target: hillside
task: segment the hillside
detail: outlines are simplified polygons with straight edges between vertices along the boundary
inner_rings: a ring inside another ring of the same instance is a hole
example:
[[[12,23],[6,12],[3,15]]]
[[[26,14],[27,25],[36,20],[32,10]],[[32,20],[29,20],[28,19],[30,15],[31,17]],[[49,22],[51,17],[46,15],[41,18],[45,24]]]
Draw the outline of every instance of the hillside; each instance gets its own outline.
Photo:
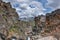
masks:
[[[50,36],[52,36],[58,39],[59,40],[60,40],[59,37],[60,39],[60,30],[59,32],[60,28],[60,9],[58,9],[54,11],[50,12],[52,13],[48,13],[45,15],[40,15],[36,17],[35,17],[33,21],[27,21],[19,20],[19,17],[15,9],[11,7],[10,3],[6,3],[1,0],[0,1],[0,35],[4,35],[6,39],[7,40],[9,40],[7,39],[13,37],[13,36],[17,38],[17,40],[21,38],[22,39],[26,40],[26,37],[29,37],[27,36],[31,37],[32,40],[34,38],[32,36],[38,37],[35,35],[39,35],[43,37]],[[29,19],[30,19],[30,18],[29,17]]]
[[[13,36],[16,36],[17,38],[22,37],[22,38],[25,37],[25,32],[30,29],[29,26],[31,26],[31,27],[35,25],[34,22],[34,21],[27,22],[18,20],[19,16],[18,18],[18,14],[17,14],[15,9],[11,7],[10,3],[6,3],[0,0],[0,33],[4,34],[7,38],[9,38]],[[32,28],[31,29],[32,31]]]
[[[36,31],[33,32],[39,31],[39,32],[36,33],[40,33],[42,36],[53,36],[56,37],[58,39],[60,38],[60,31],[59,30],[60,30],[60,9],[58,9],[50,13],[48,13],[45,16],[38,16],[38,17],[35,17],[35,25],[36,25],[36,29],[35,29]],[[37,29],[37,30],[36,30]],[[40,31],[39,31],[40,30]]]

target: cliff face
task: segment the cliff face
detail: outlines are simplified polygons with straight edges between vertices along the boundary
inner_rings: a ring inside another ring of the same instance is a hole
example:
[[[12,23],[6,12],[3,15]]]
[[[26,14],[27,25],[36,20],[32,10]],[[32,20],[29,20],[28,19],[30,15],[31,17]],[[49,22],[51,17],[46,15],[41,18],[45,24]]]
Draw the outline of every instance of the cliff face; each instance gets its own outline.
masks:
[[[56,10],[51,13],[47,13],[45,17],[46,18],[41,21],[42,16],[38,17],[40,16],[36,17],[35,18],[35,22],[37,27],[40,28],[42,28],[41,33],[40,31],[41,35],[45,36],[52,35],[58,37],[60,37],[60,30],[59,32],[60,28],[60,9],[58,9]],[[44,20],[45,20],[45,22],[41,22]],[[41,25],[45,25],[43,26],[41,27]],[[41,18],[40,19],[40,17],[41,17]],[[42,24],[43,23],[45,24]],[[40,25],[40,26],[39,27],[39,25]]]
[[[28,33],[29,32],[32,31],[32,28],[31,27],[34,26],[34,21],[30,21],[30,22],[24,22],[24,21],[20,21],[20,20],[18,20],[19,17],[18,17],[18,14],[16,13],[16,10],[11,7],[10,3],[6,3],[0,0],[0,33],[4,34],[5,36],[7,36],[8,38],[12,36],[15,36],[19,38],[19,37],[22,37],[22,38],[25,37],[25,33]],[[28,31],[28,32],[27,31]]]
[[[51,31],[56,30],[58,30],[55,28],[59,28],[60,24],[60,9],[56,10],[51,13],[46,15],[46,26],[49,30],[49,27],[52,27],[53,30]]]
[[[11,26],[13,26],[18,22],[17,18],[18,20],[18,16],[15,10],[15,9],[12,8],[10,4],[11,3],[7,3],[3,2],[0,0],[0,33],[4,34],[4,35],[8,36],[10,31]]]
[[[46,17],[46,28],[49,32],[50,34],[56,36],[54,37],[58,37],[56,38],[60,40],[59,37],[60,39],[60,30],[59,32],[60,28],[60,9],[54,11],[50,14],[47,14]]]
[[[0,17],[1,15],[0,20],[1,20],[0,23],[6,23],[4,24],[8,23],[9,25],[12,24],[10,25],[14,24],[14,23],[18,18],[18,16],[15,10],[15,9],[12,8],[10,4],[11,3],[7,3],[0,1]]]
[[[59,38],[60,37],[60,31],[59,30],[60,30],[60,9],[53,11],[52,13],[47,13],[46,16],[42,15],[37,17],[36,16],[34,21],[24,22],[24,21],[20,21],[20,20],[18,20],[19,17],[18,17],[18,14],[16,13],[16,10],[11,7],[10,3],[5,3],[5,2],[3,2],[0,0],[0,33],[4,34],[8,38],[12,36],[16,36],[18,39],[19,37],[26,38],[27,35],[32,32],[33,35],[33,32],[36,32],[36,35],[38,33],[38,34],[41,34],[42,36],[49,36],[49,35],[56,36],[56,38]],[[32,29],[34,29],[32,30]],[[34,31],[32,32],[32,31]]]

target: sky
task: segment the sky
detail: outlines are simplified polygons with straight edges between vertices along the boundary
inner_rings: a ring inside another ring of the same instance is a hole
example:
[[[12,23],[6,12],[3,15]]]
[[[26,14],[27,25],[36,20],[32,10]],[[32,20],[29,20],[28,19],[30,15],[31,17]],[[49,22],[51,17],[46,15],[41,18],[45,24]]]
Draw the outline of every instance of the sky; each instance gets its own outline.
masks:
[[[15,8],[17,13],[18,13],[19,19],[20,17],[23,21],[25,17],[27,19],[28,19],[32,17],[34,17],[40,15],[46,15],[46,13],[49,13],[55,10],[60,8],[60,0],[2,0],[5,2],[10,2],[13,9],[14,8]]]

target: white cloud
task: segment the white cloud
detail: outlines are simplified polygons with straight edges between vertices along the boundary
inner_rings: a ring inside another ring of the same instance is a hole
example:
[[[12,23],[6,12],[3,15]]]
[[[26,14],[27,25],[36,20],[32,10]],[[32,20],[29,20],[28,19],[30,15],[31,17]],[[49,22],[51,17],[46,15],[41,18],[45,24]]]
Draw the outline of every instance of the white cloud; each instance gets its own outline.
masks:
[[[44,10],[43,5],[42,7],[42,3],[34,1],[33,1],[29,4],[31,5],[35,5],[35,7],[39,8],[40,11]]]
[[[15,8],[19,16],[19,18],[28,18],[37,16],[42,14],[46,14],[44,12],[45,9],[42,5],[42,3],[32,0],[5,0],[3,1],[10,2],[13,8]],[[34,8],[31,8],[30,5],[34,5]],[[17,2],[19,6],[17,7],[13,6],[16,5],[17,4]]]
[[[32,1],[33,2],[28,3],[30,4],[24,3],[20,5],[20,9],[21,9],[23,10],[19,10],[17,11],[21,11],[23,12],[19,12],[23,14],[20,15],[21,18],[21,15],[25,15],[29,17],[36,16],[40,14],[43,14],[43,11],[44,9],[41,3],[40,2]],[[28,7],[30,6],[28,5],[33,5],[31,4],[35,5],[35,8]],[[25,9],[27,10],[24,10]]]
[[[17,0],[18,2],[22,2],[29,3],[35,0]]]
[[[53,9],[54,10],[59,9],[60,7],[60,0],[47,0],[48,2],[46,6],[47,6]]]

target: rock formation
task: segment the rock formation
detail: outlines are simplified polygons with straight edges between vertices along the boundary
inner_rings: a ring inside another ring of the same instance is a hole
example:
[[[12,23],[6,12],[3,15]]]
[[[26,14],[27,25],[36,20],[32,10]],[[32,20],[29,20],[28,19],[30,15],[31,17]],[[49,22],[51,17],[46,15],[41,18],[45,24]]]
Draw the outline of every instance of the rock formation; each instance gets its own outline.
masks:
[[[0,33],[4,34],[7,38],[10,38],[11,36],[16,36],[18,39],[19,37],[21,38],[21,37],[24,38],[24,37],[26,38],[25,33],[31,32],[30,31],[32,31],[32,26],[34,26],[34,21],[30,21],[30,22],[24,22],[24,21],[21,21],[18,19],[19,18],[17,13],[15,9],[11,7],[10,3],[5,3],[5,2],[3,2],[2,0],[0,0]],[[31,30],[30,29],[31,29]],[[29,31],[28,30],[29,30]],[[28,31],[28,32],[27,32]]]
[[[48,36],[53,36],[57,38],[59,40],[60,40],[59,37],[60,39],[60,30],[59,32],[60,28],[60,9],[58,9],[52,12],[53,13],[48,13],[44,16],[45,15],[41,15],[39,16],[34,18],[34,21],[25,22],[25,21],[18,20],[19,16],[18,18],[18,14],[17,14],[15,9],[11,7],[10,3],[6,3],[1,0],[0,1],[0,34],[5,34],[3,35],[7,38],[13,37],[12,36],[16,37],[15,36],[18,38],[22,38],[20,39],[24,38],[25,40],[27,36],[32,35],[30,36],[34,35],[34,32],[36,36],[37,35],[39,34],[43,36],[43,37]],[[31,33],[31,34],[30,35],[30,33]],[[18,40],[18,39],[17,38],[17,40]]]
[[[0,0],[0,33],[5,34],[3,35],[8,36],[10,31],[11,26],[14,26],[16,24],[18,20],[17,21],[18,17],[18,16],[15,10],[15,9],[12,8],[10,4],[11,3],[6,3]]]
[[[42,28],[41,32],[40,32],[42,36],[47,36],[51,35],[56,37],[58,40],[60,37],[60,30],[59,32],[60,28],[60,9],[58,9],[52,12],[53,13],[48,13],[45,15],[45,19],[41,18],[44,19],[41,21],[40,22],[41,19],[39,18],[43,16],[41,16],[35,17],[35,22],[36,24],[35,25],[39,28]],[[44,20],[46,21],[44,22],[42,23],[44,24],[40,23]],[[43,26],[41,27],[41,25],[45,25]]]

